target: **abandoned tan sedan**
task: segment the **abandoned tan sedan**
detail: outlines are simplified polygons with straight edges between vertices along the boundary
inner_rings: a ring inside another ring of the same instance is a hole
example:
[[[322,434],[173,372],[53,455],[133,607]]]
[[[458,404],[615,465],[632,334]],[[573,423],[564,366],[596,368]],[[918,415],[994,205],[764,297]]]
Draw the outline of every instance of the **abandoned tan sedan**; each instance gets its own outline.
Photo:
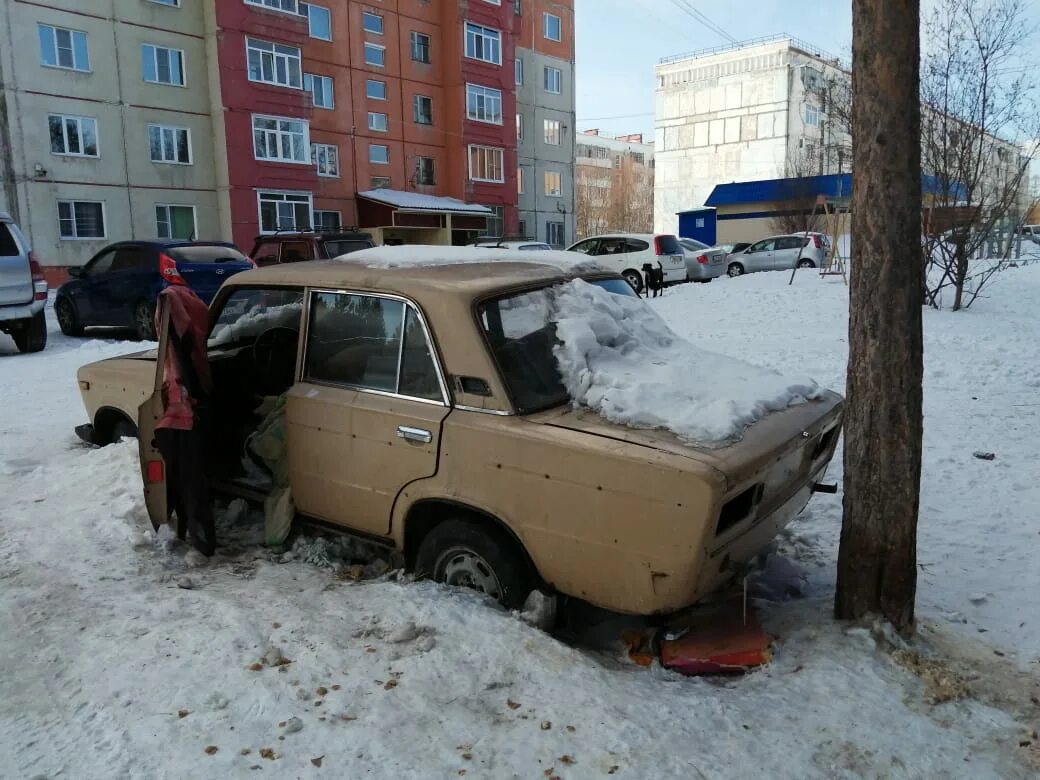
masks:
[[[299,515],[396,546],[410,566],[441,581],[478,588],[512,607],[521,604],[533,588],[566,594],[621,613],[648,614],[676,611],[710,594],[756,556],[806,505],[834,452],[841,421],[841,398],[833,393],[761,418],[735,443],[716,449],[689,447],[667,431],[626,428],[571,405],[553,355],[555,324],[510,304],[511,298],[573,279],[576,273],[524,257],[530,253],[489,250],[489,256],[461,264],[374,268],[359,261],[312,262],[265,268],[237,275],[223,286],[211,306],[210,358],[214,380],[211,475],[216,488],[257,500],[265,490],[243,464],[243,443],[260,422],[256,411],[264,400],[284,394],[289,483]],[[149,510],[158,522],[166,520],[166,488],[151,428],[159,407],[154,352],[83,366],[78,376],[94,434],[133,422],[141,403],[140,439]],[[587,272],[580,277],[619,295],[634,295],[619,275]]]

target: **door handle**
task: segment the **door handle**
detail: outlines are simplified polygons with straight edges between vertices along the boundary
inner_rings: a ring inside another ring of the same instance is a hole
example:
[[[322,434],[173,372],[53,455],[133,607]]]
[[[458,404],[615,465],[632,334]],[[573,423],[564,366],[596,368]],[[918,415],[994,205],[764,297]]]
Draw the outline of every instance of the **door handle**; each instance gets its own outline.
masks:
[[[397,437],[411,441],[423,443],[430,443],[432,440],[432,433],[428,430],[402,425],[397,428]]]

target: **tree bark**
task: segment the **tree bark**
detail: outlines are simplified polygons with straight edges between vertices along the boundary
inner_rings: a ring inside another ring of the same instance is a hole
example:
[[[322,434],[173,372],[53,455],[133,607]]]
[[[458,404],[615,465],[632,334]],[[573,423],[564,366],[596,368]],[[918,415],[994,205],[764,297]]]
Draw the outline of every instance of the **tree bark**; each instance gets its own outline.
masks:
[[[849,355],[845,420],[843,521],[839,553],[835,613],[840,620],[879,614],[904,632],[913,627],[916,583],[916,534],[921,466],[923,342],[922,336],[920,110],[919,85],[919,0],[853,0],[853,172]]]

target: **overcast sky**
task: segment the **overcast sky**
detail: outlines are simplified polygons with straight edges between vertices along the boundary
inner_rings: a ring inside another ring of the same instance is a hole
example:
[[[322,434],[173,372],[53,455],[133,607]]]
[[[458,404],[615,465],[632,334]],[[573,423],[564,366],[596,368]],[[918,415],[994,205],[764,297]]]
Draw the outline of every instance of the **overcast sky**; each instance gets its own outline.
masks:
[[[729,44],[728,39],[679,7],[686,6],[701,12],[715,26],[739,41],[786,33],[803,40],[824,51],[845,58],[851,53],[851,0],[576,0],[577,117],[579,130],[597,127],[611,134],[643,132],[649,141],[653,137],[654,67],[661,57]],[[1040,22],[1040,2],[1031,3],[1033,22]],[[1035,63],[1040,70],[1040,54]]]

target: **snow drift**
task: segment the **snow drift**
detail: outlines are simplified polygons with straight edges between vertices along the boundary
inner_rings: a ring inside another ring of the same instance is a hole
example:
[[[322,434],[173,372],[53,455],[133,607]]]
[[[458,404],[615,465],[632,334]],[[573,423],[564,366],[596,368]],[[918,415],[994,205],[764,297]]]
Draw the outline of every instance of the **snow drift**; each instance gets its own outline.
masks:
[[[559,345],[554,350],[564,383],[574,403],[592,409],[610,421],[635,428],[666,428],[687,443],[715,447],[740,437],[745,428],[767,414],[818,396],[819,388],[813,380],[789,378],[777,372],[699,348],[677,336],[651,308],[638,298],[616,295],[579,279],[557,287],[553,298]]]

